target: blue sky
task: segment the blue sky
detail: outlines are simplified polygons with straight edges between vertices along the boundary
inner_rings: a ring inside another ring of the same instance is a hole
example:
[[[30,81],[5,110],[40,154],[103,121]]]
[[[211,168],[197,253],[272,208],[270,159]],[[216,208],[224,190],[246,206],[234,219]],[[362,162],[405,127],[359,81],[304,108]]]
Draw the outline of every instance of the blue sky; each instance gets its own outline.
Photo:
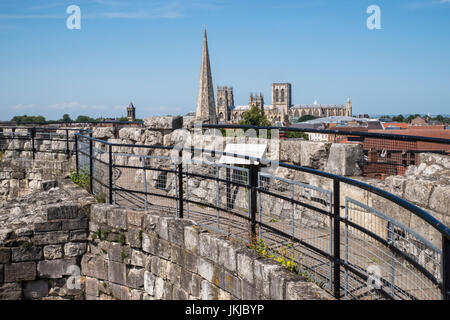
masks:
[[[347,95],[352,98],[354,113],[384,114],[413,113],[450,113],[450,0],[310,0],[306,1],[224,0],[69,0],[0,0],[0,120],[8,120],[18,114],[43,115],[49,119],[58,119],[66,112],[74,118],[80,114],[95,116],[125,116],[125,108],[131,99],[137,108],[137,116],[141,118],[154,115],[184,114],[195,109],[200,70],[203,24],[207,26],[214,85],[234,86],[236,104],[247,104],[250,92],[263,92],[267,104],[271,103],[271,82],[292,82],[294,104],[311,103],[315,100],[324,104],[345,103]],[[66,7],[76,3],[81,9],[81,30],[67,30],[66,25]],[[381,8],[381,30],[368,30],[366,8],[373,3]]]

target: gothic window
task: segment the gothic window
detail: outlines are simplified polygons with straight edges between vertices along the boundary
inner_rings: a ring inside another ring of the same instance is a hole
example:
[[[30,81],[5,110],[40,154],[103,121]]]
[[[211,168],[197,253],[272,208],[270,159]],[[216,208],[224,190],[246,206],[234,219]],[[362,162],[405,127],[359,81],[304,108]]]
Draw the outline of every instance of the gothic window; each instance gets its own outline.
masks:
[[[224,119],[224,115],[221,111],[219,114],[219,119],[223,120]]]
[[[278,102],[279,100],[279,91],[277,88],[275,91],[275,102]]]
[[[296,117],[299,117],[299,112],[297,109],[294,113],[295,118]]]
[[[221,96],[219,99],[218,105],[219,103],[219,106],[222,106],[223,104],[223,100]]]
[[[284,98],[285,92],[285,90],[283,89],[281,89],[281,102],[284,102],[285,98],[284,100],[285,96]]]

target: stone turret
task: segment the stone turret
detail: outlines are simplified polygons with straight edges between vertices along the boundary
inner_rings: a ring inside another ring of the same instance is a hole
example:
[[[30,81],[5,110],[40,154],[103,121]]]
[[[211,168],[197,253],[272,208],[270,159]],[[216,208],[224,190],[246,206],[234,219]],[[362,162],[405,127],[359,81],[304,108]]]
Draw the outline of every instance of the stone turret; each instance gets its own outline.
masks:
[[[203,44],[202,59],[200,79],[196,112],[196,120],[204,123],[217,124],[216,106],[215,106],[213,85],[211,71],[208,48],[207,39],[206,29],[205,27]]]
[[[129,106],[127,108],[127,120],[130,121],[135,121],[136,117],[135,116],[135,108],[132,102],[130,102]]]

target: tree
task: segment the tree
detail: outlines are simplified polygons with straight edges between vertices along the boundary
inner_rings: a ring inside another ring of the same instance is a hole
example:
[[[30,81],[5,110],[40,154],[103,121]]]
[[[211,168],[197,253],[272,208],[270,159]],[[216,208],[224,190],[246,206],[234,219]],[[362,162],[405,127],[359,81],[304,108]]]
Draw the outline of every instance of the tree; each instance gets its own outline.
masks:
[[[252,106],[249,110],[244,112],[243,115],[243,120],[239,121],[239,124],[242,125],[265,126],[269,126],[271,125],[269,120],[268,120],[266,116],[264,116],[261,109],[255,106]]]
[[[79,115],[75,121],[75,122],[80,123],[85,123],[94,122],[95,120],[96,119],[91,118],[88,116],[83,115]]]
[[[305,140],[309,140],[309,136],[306,133],[297,131],[287,131],[286,133],[286,137],[289,138],[303,138]]]
[[[13,117],[11,121],[14,122],[18,123],[16,124],[35,123],[46,123],[46,121],[45,117],[41,116],[30,116],[24,115],[22,116],[17,116]]]
[[[61,120],[59,121],[63,122],[68,123],[72,122],[72,119],[71,119],[69,114],[64,114]]]
[[[311,115],[304,115],[300,117],[297,120],[298,124],[300,122],[303,122],[311,120],[316,119],[316,117]]]
[[[400,115],[392,117],[392,121],[397,122],[404,122],[405,120],[404,116],[400,114]]]

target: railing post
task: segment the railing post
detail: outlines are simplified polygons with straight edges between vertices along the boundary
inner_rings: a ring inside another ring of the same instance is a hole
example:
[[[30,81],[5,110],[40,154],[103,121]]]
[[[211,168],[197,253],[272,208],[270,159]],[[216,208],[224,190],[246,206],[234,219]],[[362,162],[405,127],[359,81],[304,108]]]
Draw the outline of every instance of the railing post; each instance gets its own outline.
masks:
[[[70,156],[69,136],[69,131],[70,130],[66,129],[66,156],[68,160]]]
[[[250,164],[249,169],[249,187],[248,200],[250,216],[250,235],[251,233],[250,242],[251,244],[255,244],[257,239],[256,224],[257,202],[257,198],[258,176],[258,165],[254,164]]]
[[[112,204],[113,202],[113,175],[112,156],[112,145],[109,145],[109,161],[108,165],[109,169],[109,204]]]
[[[450,239],[443,235],[442,238],[442,253],[441,257],[442,273],[442,287],[443,299],[446,300],[450,300]]]
[[[339,180],[335,179],[333,181],[333,197],[334,201],[333,206],[333,215],[334,213],[333,226],[334,231],[333,234],[333,254],[334,266],[333,270],[334,276],[333,275],[334,285],[334,297],[339,300],[340,296],[340,286],[341,288],[340,281],[340,184]]]
[[[90,191],[93,195],[93,147],[92,132],[90,133],[89,146],[89,170],[90,178],[89,176],[90,182]]]
[[[35,137],[36,129],[37,128],[33,127],[31,129],[30,135],[31,134],[32,153],[32,159],[35,160],[35,152],[36,154],[35,147]]]
[[[75,159],[76,173],[78,176],[79,172],[79,164],[78,147],[78,136],[79,135],[75,134]]]
[[[183,177],[183,173],[182,156],[183,154],[181,149],[179,152],[179,157],[178,161],[179,161],[177,170],[178,178],[178,205],[179,211],[178,218],[183,218],[183,209],[184,211],[183,204]]]

